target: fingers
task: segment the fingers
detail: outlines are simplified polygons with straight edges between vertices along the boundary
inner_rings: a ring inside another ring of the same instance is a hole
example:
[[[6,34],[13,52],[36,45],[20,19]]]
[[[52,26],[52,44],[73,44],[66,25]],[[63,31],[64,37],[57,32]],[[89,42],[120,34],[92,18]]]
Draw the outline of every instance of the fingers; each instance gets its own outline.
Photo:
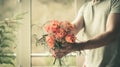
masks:
[[[60,50],[56,50],[55,53],[54,57],[59,58],[61,58],[69,53],[68,50],[62,49],[58,49]]]
[[[57,58],[61,58],[67,54],[68,53],[64,53],[58,52],[60,53],[55,53],[54,57]]]
[[[57,58],[61,58],[71,52],[71,46],[66,46],[68,47],[64,47],[60,49],[55,49],[53,50],[52,48],[51,52],[53,55],[53,57]]]
[[[52,50],[51,48],[50,52],[51,52],[53,57],[57,58],[61,58],[67,54],[67,53],[64,49],[64,51],[60,49],[58,49]]]
[[[50,53],[51,52],[53,57],[56,57],[56,52],[52,49],[50,49]]]

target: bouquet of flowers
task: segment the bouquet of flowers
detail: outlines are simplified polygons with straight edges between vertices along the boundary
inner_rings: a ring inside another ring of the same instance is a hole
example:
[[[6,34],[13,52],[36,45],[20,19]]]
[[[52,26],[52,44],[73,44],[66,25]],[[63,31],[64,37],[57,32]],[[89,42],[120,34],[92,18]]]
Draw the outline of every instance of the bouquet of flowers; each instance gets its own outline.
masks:
[[[73,34],[74,28],[74,27],[70,22],[66,21],[62,21],[52,20],[53,21],[49,21],[51,22],[49,23],[44,26],[45,30],[47,33],[48,34],[43,35],[43,37],[39,40],[41,44],[43,44],[47,43],[47,44],[49,48],[54,50],[55,49],[61,49],[64,45],[66,43],[74,43],[76,39],[75,35]],[[57,59],[59,60],[60,67],[62,65],[61,60],[62,59],[58,58],[55,58],[55,60],[53,64],[55,64],[56,60]]]

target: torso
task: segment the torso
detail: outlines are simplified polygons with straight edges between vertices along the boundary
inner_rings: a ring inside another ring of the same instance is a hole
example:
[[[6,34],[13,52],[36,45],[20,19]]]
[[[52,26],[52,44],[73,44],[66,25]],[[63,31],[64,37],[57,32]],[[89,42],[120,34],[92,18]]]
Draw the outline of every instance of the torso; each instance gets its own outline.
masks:
[[[83,37],[84,39],[85,40],[86,40],[93,37],[94,36],[104,32],[106,29],[106,24],[107,18],[110,12],[111,8],[110,9],[111,5],[110,7],[111,3],[109,2],[112,0],[105,0],[103,1],[99,2],[101,3],[92,4],[92,2],[88,2],[85,6],[83,13],[83,15],[85,23],[85,28],[84,32],[85,32]],[[117,60],[118,59],[120,60],[120,51],[118,51],[120,48],[120,41],[119,43],[120,39],[119,39],[114,42],[110,44],[109,45],[94,49],[88,50],[86,50],[87,54],[86,52],[86,61],[87,59],[86,64],[87,66],[85,67],[115,67],[116,63],[115,65],[115,62],[118,61],[118,65],[117,66],[119,67],[120,65],[120,61]]]

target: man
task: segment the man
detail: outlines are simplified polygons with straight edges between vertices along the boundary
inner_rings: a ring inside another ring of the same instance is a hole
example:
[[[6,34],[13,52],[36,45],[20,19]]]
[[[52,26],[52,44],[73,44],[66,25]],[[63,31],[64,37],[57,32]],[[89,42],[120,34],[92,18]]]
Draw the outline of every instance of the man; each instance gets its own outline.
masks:
[[[62,49],[58,50],[57,49],[53,51],[53,55],[58,58],[60,58],[71,52],[75,51],[79,51],[84,50],[86,51],[86,56],[85,63],[86,67],[120,67],[120,0],[93,0],[83,5],[79,11],[78,15],[74,21],[73,22],[74,26],[75,25],[76,30],[75,30],[77,34],[83,27],[84,29],[83,35],[82,37],[83,41],[82,42],[74,43],[74,45],[70,45],[66,46]]]

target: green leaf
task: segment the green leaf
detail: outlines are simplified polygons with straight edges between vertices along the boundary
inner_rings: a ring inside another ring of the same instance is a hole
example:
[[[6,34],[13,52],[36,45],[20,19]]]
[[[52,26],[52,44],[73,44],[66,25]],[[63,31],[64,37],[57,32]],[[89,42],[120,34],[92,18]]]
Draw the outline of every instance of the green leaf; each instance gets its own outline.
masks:
[[[4,33],[4,29],[1,29],[0,27],[0,35]]]
[[[23,16],[29,12],[24,12],[22,13],[17,15],[12,18],[15,20],[19,20],[23,19]]]
[[[3,29],[4,31],[5,27],[6,26],[0,26],[0,29]]]
[[[5,26],[5,30],[4,28],[5,32],[14,32],[13,26],[12,28],[8,26],[6,28]]]
[[[0,46],[0,47],[4,48],[7,47],[11,47],[16,44],[12,42],[3,42],[5,43],[1,43]]]
[[[13,59],[9,57],[0,57],[0,62],[1,64],[5,63],[6,64],[10,64],[14,66],[14,63],[12,61]]]
[[[12,22],[8,23],[8,27],[14,31],[19,28],[20,23],[17,21],[10,21]]]
[[[48,34],[44,34],[46,35],[41,35],[43,36],[39,39],[36,38],[36,46],[38,46],[38,44],[43,45],[47,45],[46,40],[46,36],[48,36]]]
[[[2,56],[10,54],[10,55],[13,54],[14,54],[14,52],[10,50],[0,50],[1,54],[0,52],[0,56]]]
[[[6,47],[10,47],[10,45],[8,44],[4,44],[0,45],[0,47],[5,48]]]
[[[7,57],[13,60],[17,57],[12,54],[3,54],[1,55],[0,53],[0,57],[1,57],[5,58],[3,57],[7,58]]]
[[[17,44],[13,41],[9,39],[5,39],[0,43],[0,47],[4,48],[7,47],[11,47],[16,45]]]
[[[16,38],[16,36],[14,34],[10,33],[6,32],[8,33],[4,33],[2,37],[3,41],[9,40],[14,42]]]

